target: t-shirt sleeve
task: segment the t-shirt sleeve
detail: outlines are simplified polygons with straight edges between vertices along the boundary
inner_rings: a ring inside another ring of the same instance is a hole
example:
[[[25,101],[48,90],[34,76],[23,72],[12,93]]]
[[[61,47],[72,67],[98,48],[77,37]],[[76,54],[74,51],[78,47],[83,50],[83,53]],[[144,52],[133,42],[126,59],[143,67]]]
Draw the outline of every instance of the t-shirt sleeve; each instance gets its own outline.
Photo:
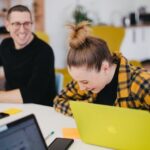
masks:
[[[26,86],[20,88],[21,94],[23,98],[24,103],[35,103],[45,105],[53,105],[53,100],[56,95],[55,83],[55,79],[54,60],[54,56],[53,52],[51,48],[49,48],[39,53],[34,60],[34,65],[31,78],[30,79]]]

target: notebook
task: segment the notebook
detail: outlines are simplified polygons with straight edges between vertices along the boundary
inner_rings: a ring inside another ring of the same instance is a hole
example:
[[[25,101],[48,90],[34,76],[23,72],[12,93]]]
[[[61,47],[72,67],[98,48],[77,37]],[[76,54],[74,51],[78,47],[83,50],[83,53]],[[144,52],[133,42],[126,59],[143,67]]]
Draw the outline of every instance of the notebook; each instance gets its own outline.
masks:
[[[133,109],[125,108],[110,106],[95,104],[88,103],[79,101],[70,101],[70,106],[79,131],[80,137],[85,143],[97,145],[104,147],[116,149],[127,150],[139,150],[143,149],[146,150],[150,150],[150,112],[142,110],[137,110]]]
[[[34,115],[32,114],[30,115],[25,117],[10,123],[2,126],[0,126],[0,150],[48,150],[44,139],[42,135],[41,131]]]

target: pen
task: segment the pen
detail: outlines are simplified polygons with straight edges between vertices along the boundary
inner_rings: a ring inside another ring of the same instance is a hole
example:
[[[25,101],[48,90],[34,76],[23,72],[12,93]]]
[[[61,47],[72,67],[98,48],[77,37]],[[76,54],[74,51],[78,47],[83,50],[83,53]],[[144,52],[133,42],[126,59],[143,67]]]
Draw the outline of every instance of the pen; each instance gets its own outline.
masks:
[[[45,137],[45,140],[49,140],[47,139],[52,136],[54,133],[54,131],[51,131],[50,134]]]

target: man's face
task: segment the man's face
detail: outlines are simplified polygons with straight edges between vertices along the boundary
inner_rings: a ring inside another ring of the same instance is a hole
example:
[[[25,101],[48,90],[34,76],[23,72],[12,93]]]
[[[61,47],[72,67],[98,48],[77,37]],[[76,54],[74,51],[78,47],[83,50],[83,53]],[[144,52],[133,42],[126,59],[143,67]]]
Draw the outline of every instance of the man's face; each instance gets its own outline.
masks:
[[[10,36],[13,38],[16,49],[20,49],[24,47],[30,43],[33,38],[32,31],[32,22],[30,14],[27,12],[23,12],[15,11],[10,14],[9,18],[6,22],[6,27],[9,32],[10,32]]]

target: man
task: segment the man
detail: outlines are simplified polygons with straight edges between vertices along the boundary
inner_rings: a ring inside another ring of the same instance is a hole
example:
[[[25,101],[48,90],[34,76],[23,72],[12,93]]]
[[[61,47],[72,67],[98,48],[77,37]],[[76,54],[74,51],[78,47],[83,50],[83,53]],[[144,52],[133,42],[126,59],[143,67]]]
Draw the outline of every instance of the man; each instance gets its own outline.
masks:
[[[32,25],[33,25],[31,13],[29,9],[25,6],[21,5],[17,5],[9,9],[7,14],[6,23],[6,27],[10,34],[10,38],[3,40],[0,46],[0,57],[4,70],[6,81],[6,91],[0,91],[0,102],[19,103],[35,103],[45,105],[53,105],[53,99],[56,94],[55,85],[54,59],[54,55],[51,47],[47,44],[38,38],[32,32]]]

